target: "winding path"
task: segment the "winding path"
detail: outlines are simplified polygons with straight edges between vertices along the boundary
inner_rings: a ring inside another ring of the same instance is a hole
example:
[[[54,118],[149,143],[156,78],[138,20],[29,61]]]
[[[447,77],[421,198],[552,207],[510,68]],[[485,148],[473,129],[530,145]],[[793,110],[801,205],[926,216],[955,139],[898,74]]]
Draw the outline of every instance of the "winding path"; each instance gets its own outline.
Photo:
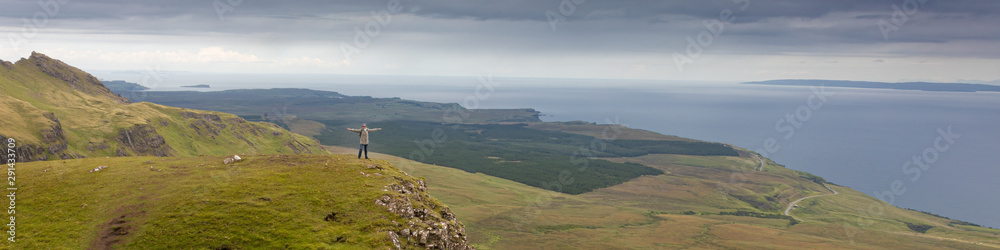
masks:
[[[810,196],[802,198],[799,199],[789,204],[784,213],[787,216],[792,216],[789,213],[790,211],[797,203],[806,199],[820,197],[825,196],[836,195],[840,194],[836,191],[824,184],[822,185],[834,193],[830,194],[826,194]],[[793,216],[791,217],[795,218],[797,220],[802,221],[798,219]]]
[[[835,190],[834,190],[825,184],[822,185],[833,193],[831,194],[827,194],[815,195],[802,198],[799,199],[789,204],[784,213],[787,216],[791,216],[790,211],[797,203],[802,201],[806,199],[820,197],[824,196],[837,195],[840,193]],[[752,155],[760,162],[760,164],[757,170],[758,171],[762,171],[763,169],[764,164],[763,160],[757,155],[756,154]],[[795,219],[801,221],[801,220],[792,216]]]
[[[756,155],[752,155],[760,162],[759,169],[758,167],[757,171],[762,171],[764,163],[762,159],[758,156]]]

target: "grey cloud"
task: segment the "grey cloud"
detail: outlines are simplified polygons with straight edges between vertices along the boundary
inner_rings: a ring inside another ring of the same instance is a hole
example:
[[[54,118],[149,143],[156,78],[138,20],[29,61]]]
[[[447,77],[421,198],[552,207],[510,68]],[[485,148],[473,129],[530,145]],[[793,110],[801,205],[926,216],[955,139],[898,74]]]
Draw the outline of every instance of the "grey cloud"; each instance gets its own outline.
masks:
[[[721,11],[728,9],[735,12],[735,23],[728,25],[711,49],[716,52],[773,54],[788,53],[855,53],[859,51],[878,53],[878,47],[887,44],[936,44],[949,49],[914,50],[907,48],[893,50],[887,53],[1000,57],[1000,31],[995,24],[1000,22],[1000,1],[955,0],[951,1],[928,1],[886,41],[876,23],[891,17],[894,5],[903,6],[904,1],[839,0],[750,0],[746,10],[740,10],[741,3],[730,0],[683,1],[630,0],[585,0],[560,25],[557,33],[550,30],[546,11],[560,12],[560,4],[569,0],[399,0],[406,16],[397,17],[381,39],[383,45],[400,44],[442,50],[479,50],[486,48],[496,51],[528,53],[651,53],[668,54],[685,49],[687,37],[693,37],[706,30],[700,22],[718,18]],[[189,36],[262,34],[266,43],[290,43],[307,41],[336,43],[353,40],[354,28],[366,24],[370,12],[384,10],[388,1],[261,1],[243,0],[228,13],[225,21],[219,20],[212,0],[148,1],[73,0],[62,6],[48,27],[97,34],[137,34]],[[43,10],[35,0],[21,1],[0,1],[0,25],[9,30],[19,28],[22,19]],[[948,43],[978,41],[979,47],[956,48]]]
[[[836,12],[862,12],[887,13],[883,15],[874,14],[859,16],[859,18],[878,18],[888,16],[892,11],[891,5],[903,6],[904,1],[843,0],[838,1],[818,0],[750,0],[745,11],[739,9],[745,4],[742,0],[672,1],[644,0],[623,0],[611,1],[587,0],[576,6],[572,15],[566,16],[568,21],[590,18],[609,17],[650,21],[664,15],[678,15],[695,17],[700,19],[717,18],[721,10],[730,9],[739,13],[738,22],[755,22],[772,18],[786,17],[795,18],[817,18]],[[400,4],[416,15],[430,18],[483,20],[548,21],[545,12],[550,10],[558,12],[562,2],[572,3],[577,0],[400,0]],[[197,0],[153,1],[149,0],[129,1],[96,0],[92,1],[71,1],[63,6],[59,18],[123,18],[139,16],[162,17],[197,14],[207,14],[210,18],[215,12],[214,1]],[[376,11],[386,8],[387,1],[258,1],[242,0],[234,9],[245,14],[275,14],[316,15]],[[953,0],[949,1],[928,1],[919,7],[921,12],[976,15],[977,16],[990,15],[1000,10],[1000,1]],[[32,13],[40,10],[39,1],[2,1],[5,8],[0,11],[0,16],[11,17],[27,17]],[[613,16],[591,14],[609,12],[621,13]],[[228,5],[228,0],[218,1]]]

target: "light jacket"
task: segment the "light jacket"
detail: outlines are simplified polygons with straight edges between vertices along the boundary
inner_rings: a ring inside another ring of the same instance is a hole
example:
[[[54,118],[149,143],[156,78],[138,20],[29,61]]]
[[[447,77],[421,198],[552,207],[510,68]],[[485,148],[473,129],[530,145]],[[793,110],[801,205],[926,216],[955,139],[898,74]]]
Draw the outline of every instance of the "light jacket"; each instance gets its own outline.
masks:
[[[349,130],[360,134],[360,143],[364,145],[370,144],[369,143],[369,132],[372,131],[377,131],[382,129],[380,128],[364,128],[360,129],[349,129]]]

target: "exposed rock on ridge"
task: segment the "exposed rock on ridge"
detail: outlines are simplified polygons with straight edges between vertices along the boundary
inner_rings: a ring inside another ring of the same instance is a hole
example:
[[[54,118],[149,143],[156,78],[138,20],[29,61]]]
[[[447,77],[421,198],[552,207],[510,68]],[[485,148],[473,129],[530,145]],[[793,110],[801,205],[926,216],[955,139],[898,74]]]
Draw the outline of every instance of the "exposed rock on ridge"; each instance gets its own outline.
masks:
[[[421,178],[415,181],[406,178],[394,177],[397,183],[384,187],[386,191],[391,191],[391,194],[384,195],[374,201],[378,205],[383,206],[390,212],[408,220],[404,225],[400,225],[401,230],[393,232],[386,232],[393,243],[398,249],[405,246],[432,249],[474,249],[468,242],[464,226],[447,207],[439,207],[432,202],[428,202],[431,198],[427,192],[427,186]],[[370,166],[369,167],[377,170],[380,166]],[[434,212],[435,208],[441,212]]]
[[[29,60],[34,62],[34,65],[46,74],[61,80],[74,89],[97,96],[107,96],[115,100],[120,103],[125,104],[131,103],[128,99],[113,93],[106,87],[95,77],[82,71],[59,60],[51,58],[41,53],[33,52]]]

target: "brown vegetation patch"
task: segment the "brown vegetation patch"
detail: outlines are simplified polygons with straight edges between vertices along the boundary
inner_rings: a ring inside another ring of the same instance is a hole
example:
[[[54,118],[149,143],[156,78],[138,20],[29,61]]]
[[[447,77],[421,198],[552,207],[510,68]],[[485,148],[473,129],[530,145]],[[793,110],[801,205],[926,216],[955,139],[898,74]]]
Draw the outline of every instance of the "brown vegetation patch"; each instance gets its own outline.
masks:
[[[90,249],[112,249],[113,246],[119,243],[126,237],[137,229],[138,226],[135,220],[145,215],[141,205],[128,206],[120,207],[112,214],[116,215],[109,221],[99,225],[98,236],[92,243]]]

